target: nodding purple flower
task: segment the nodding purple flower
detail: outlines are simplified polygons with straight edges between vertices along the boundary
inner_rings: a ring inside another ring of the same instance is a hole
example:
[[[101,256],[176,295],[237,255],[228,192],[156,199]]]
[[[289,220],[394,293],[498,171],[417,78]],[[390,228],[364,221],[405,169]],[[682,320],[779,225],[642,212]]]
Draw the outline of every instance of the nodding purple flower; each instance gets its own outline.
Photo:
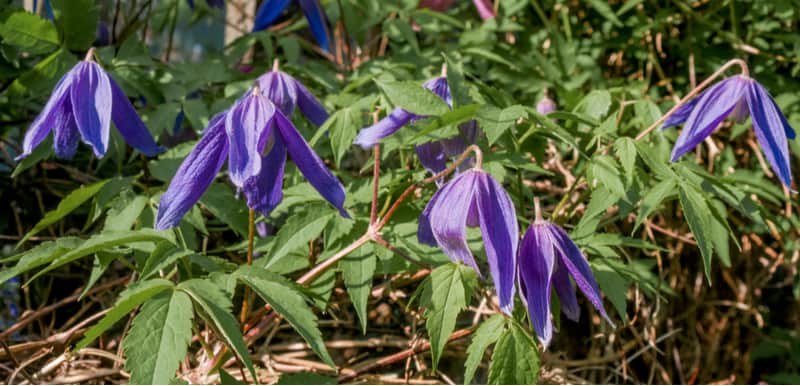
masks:
[[[545,91],[544,95],[538,102],[536,106],[536,111],[540,114],[545,115],[557,110],[557,106],[553,100],[549,97],[547,92]]]
[[[676,110],[665,122],[661,129],[684,124],[684,128],[679,135],[672,153],[673,162],[694,148],[713,132],[725,118],[732,114],[737,122],[742,122],[750,115],[756,137],[768,161],[782,183],[787,187],[791,186],[792,180],[787,139],[795,139],[795,132],[766,89],[752,78],[744,75],[737,75],[719,82]]]
[[[452,138],[439,141],[435,141],[416,146],[416,151],[422,165],[431,172],[435,174],[445,169],[447,160],[465,151],[467,146],[475,142],[479,128],[475,120],[459,125],[460,135]],[[417,120],[423,119],[426,117],[413,114],[399,107],[393,110],[390,114],[375,124],[362,129],[353,142],[365,149],[370,149],[383,139],[393,134],[406,125]],[[446,76],[430,79],[423,86],[441,98],[452,108],[452,99]]]
[[[127,97],[114,80],[96,63],[89,59],[94,49],[90,49],[87,59],[79,62],[59,80],[44,108],[32,123],[23,140],[23,151],[16,160],[24,159],[49,135],[50,131],[54,131],[53,147],[57,157],[68,159],[73,157],[77,149],[79,140],[91,146],[98,159],[104,156],[108,147],[110,126],[112,120],[124,139],[132,146],[148,156],[154,156],[165,150],[157,144]]]
[[[551,291],[554,287],[560,301],[560,308],[568,318],[575,321],[579,318],[580,312],[575,289],[569,278],[571,276],[579,288],[608,323],[614,327],[604,308],[597,283],[585,257],[563,229],[552,223],[539,219],[530,225],[521,242],[519,252],[518,278],[521,296],[528,309],[529,316],[538,337],[546,349],[552,339],[553,329],[550,307]]]
[[[451,260],[462,262],[471,267],[480,274],[480,270],[467,244],[466,227],[480,227],[488,263],[502,310],[509,314],[513,307],[517,250],[519,233],[515,210],[509,195],[491,175],[481,170],[471,169],[457,176],[438,190],[423,211],[419,219],[418,238],[420,242],[434,246],[440,246]]]
[[[444,11],[451,7],[455,0],[420,0],[418,7],[421,8],[428,8],[439,12]],[[495,17],[496,13],[490,0],[472,0],[482,19],[485,20]]]
[[[282,111],[284,115],[289,116],[294,112],[295,107],[299,107],[302,113],[315,125],[319,127],[328,119],[328,113],[318,99],[314,97],[304,85],[289,75],[275,68],[259,77],[257,81],[260,88],[275,105]]]
[[[157,218],[156,229],[162,230],[174,227],[209,186],[227,158],[229,178],[237,188],[245,193],[248,206],[266,216],[282,201],[282,184],[287,153],[292,156],[292,160],[311,185],[345,217],[350,217],[343,207],[345,194],[342,184],[331,173],[287,117],[295,105],[280,100],[278,106],[269,99],[277,95],[277,88],[268,86],[264,89],[266,95],[260,93],[260,87],[236,102],[232,108],[214,117],[197,145],[181,165],[166,192],[162,197]],[[312,115],[318,120],[320,115]]]
[[[312,34],[319,45],[324,51],[330,53],[331,49],[330,45],[331,35],[326,14],[324,13],[323,9],[318,0],[297,0],[309,24]],[[289,5],[292,0],[266,0],[261,4],[256,13],[254,25],[252,31],[255,32],[265,29],[272,25]]]

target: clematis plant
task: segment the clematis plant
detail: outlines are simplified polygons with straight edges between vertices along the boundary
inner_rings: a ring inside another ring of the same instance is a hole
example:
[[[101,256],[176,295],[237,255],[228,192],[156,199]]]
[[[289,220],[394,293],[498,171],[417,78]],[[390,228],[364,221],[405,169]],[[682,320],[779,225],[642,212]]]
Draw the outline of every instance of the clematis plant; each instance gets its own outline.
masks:
[[[323,197],[339,210],[342,216],[349,217],[343,206],[345,194],[342,184],[331,173],[287,117],[293,111],[295,104],[286,89],[278,86],[290,84],[295,88],[304,90],[296,99],[302,111],[309,111],[312,122],[324,122],[322,106],[304,87],[284,73],[274,73],[267,77],[259,79],[249,94],[235,103],[229,110],[219,114],[212,119],[202,138],[181,165],[161,200],[157,218],[156,229],[166,229],[176,226],[185,213],[196,203],[211,183],[227,158],[229,178],[236,187],[246,195],[248,207],[266,216],[282,201],[282,185],[287,152],[300,171]],[[262,95],[260,84],[265,84],[266,95]]]
[[[513,307],[515,272],[518,241],[518,226],[515,209],[510,197],[499,182],[481,168],[481,154],[476,151],[476,167],[460,174],[440,188],[433,196],[423,211],[419,219],[418,238],[420,242],[434,246],[440,246],[451,260],[461,262],[471,267],[480,275],[480,270],[467,243],[466,227],[480,227],[488,263],[498,296],[501,309],[509,315]]]
[[[733,60],[718,70],[716,74],[733,64],[739,64],[743,70],[742,74],[727,78],[704,91],[698,96],[676,107],[667,117],[662,127],[664,129],[682,124],[684,125],[673,149],[671,159],[674,162],[697,146],[716,129],[723,120],[732,115],[737,122],[743,122],[749,115],[757,139],[770,165],[784,186],[790,189],[792,180],[789,151],[787,139],[794,139],[796,134],[768,91],[748,74],[746,65],[738,60]],[[714,75],[708,79],[713,79]]]
[[[297,0],[309,24],[312,34],[322,50],[331,53],[331,35],[326,16],[318,0]],[[266,0],[261,4],[256,13],[253,32],[265,29],[272,25],[293,0]]]
[[[157,144],[131,103],[116,82],[92,59],[95,48],[91,48],[84,59],[77,64],[59,80],[44,108],[31,124],[23,140],[23,152],[15,159],[20,160],[26,157],[53,131],[54,135],[53,147],[57,157],[68,159],[73,157],[77,149],[79,140],[91,146],[98,159],[104,156],[108,148],[110,127],[112,121],[126,142],[147,156],[154,156],[165,150]]]
[[[523,237],[519,250],[518,277],[520,295],[527,307],[530,319],[537,335],[545,348],[549,345],[553,334],[553,328],[550,307],[551,292],[553,288],[560,299],[560,308],[567,318],[577,321],[581,312],[576,297],[576,291],[570,280],[570,276],[599,313],[613,328],[614,324],[609,318],[602,303],[600,290],[585,257],[563,229],[557,225],[541,218],[538,198],[535,198],[536,218]]]
[[[459,126],[460,135],[451,138],[438,141],[434,141],[416,146],[415,150],[422,164],[426,169],[435,174],[445,169],[448,160],[464,152],[468,145],[475,143],[479,128],[476,121],[472,120]],[[390,114],[373,125],[362,129],[353,142],[366,150],[373,147],[383,139],[393,134],[409,123],[426,118],[397,107]],[[441,98],[452,108],[452,99],[446,75],[441,76],[427,81],[423,86]]]

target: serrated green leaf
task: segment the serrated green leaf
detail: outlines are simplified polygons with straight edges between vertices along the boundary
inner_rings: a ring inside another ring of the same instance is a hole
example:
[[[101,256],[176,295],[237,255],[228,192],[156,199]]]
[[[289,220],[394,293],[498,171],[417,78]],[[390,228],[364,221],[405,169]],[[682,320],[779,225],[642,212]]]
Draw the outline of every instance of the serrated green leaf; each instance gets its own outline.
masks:
[[[53,241],[49,241],[36,246],[30,250],[23,252],[18,255],[17,264],[13,267],[0,271],[0,285],[13,277],[32,269],[49,263],[72,250],[85,241],[74,237],[63,237]]]
[[[223,289],[210,280],[196,279],[191,279],[178,284],[178,289],[187,293],[200,307],[203,311],[202,315],[211,325],[217,333],[227,344],[249,371],[253,379],[258,379],[250,355],[244,340],[238,322],[231,312],[232,308],[231,302]]]
[[[372,244],[366,244],[361,247],[340,261],[339,266],[342,271],[345,286],[358,316],[362,328],[362,332],[366,335],[367,319],[367,302],[372,288],[373,278],[377,264],[377,258],[373,251]]]
[[[141,310],[134,319],[130,331],[123,341],[123,346],[126,357],[125,367],[131,375],[129,382],[133,384],[164,384],[173,378],[181,360],[185,357],[192,335],[192,301],[186,293],[178,291],[171,291],[160,293],[144,303]]]
[[[488,381],[489,384],[517,384],[521,385],[530,384],[536,384],[538,380],[539,364],[538,350],[532,338],[522,329],[513,322],[509,329],[504,332],[495,346],[490,365]]]
[[[360,111],[347,107],[336,112],[331,116],[327,120],[320,129],[323,132],[328,131],[332,150],[334,155],[335,164],[340,165],[342,157],[351,146],[356,135],[361,126],[362,118],[361,120]]]
[[[627,137],[622,137],[615,140],[614,146],[616,153],[619,158],[620,163],[625,173],[626,181],[626,185],[630,185],[634,175],[637,151],[633,138]]]
[[[11,11],[0,14],[0,37],[2,37],[4,44],[14,45],[31,54],[40,54],[52,51],[58,48],[59,43],[58,32],[55,27],[51,22],[31,13],[21,10],[17,11]]]
[[[160,242],[146,260],[144,265],[140,271],[142,279],[146,279],[152,276],[161,270],[167,267],[179,259],[195,254],[193,251],[178,247],[170,242]]]
[[[58,221],[79,207],[88,200],[98,193],[109,180],[106,179],[87,186],[83,186],[71,192],[63,199],[59,203],[56,209],[46,213],[42,219],[18,242],[17,247],[23,244],[29,238],[44,229]]]
[[[449,263],[436,268],[431,274],[423,295],[426,309],[424,314],[431,345],[432,367],[435,370],[445,345],[450,335],[454,331],[458,314],[467,307],[468,295],[468,289],[472,287],[472,283],[475,279],[474,272],[461,264]]]
[[[467,357],[465,363],[465,374],[464,379],[465,383],[471,383],[474,377],[475,372],[480,364],[489,346],[495,343],[505,331],[505,318],[497,313],[482,323],[478,329],[472,335],[472,340],[470,345],[467,350]]]
[[[709,217],[710,211],[702,194],[691,187],[687,186],[679,186],[679,192],[680,202],[687,222],[703,258],[704,270],[707,279],[711,284],[711,263],[713,251],[713,244],[710,239],[709,231],[710,224]]]
[[[603,264],[592,264],[593,271],[597,280],[599,286],[602,292],[614,306],[619,316],[627,321],[626,307],[627,303],[627,291],[630,285],[631,281],[613,270],[610,266]]]
[[[376,80],[376,82],[391,102],[393,104],[415,114],[422,115],[441,115],[449,112],[449,107],[444,101],[431,91],[425,88],[417,82],[413,81],[385,82],[381,82]]]
[[[316,317],[307,304],[305,299],[300,293],[294,283],[278,275],[256,266],[242,266],[233,274],[251,288],[278,313],[283,316],[306,341],[314,352],[327,364],[334,368],[336,367],[325,346],[321,333],[316,324]]]
[[[80,51],[88,49],[94,43],[99,17],[99,13],[95,0],[49,0],[53,9],[56,24],[59,28],[62,39],[66,47],[71,50]]]
[[[149,199],[145,196],[139,195],[131,198],[125,197],[125,199],[112,203],[111,208],[108,210],[103,230],[106,231],[124,231],[129,230],[135,223],[144,208],[147,204]]]
[[[292,251],[303,246],[310,241],[318,237],[327,224],[336,214],[332,211],[322,215],[317,211],[310,210],[309,211],[293,216],[281,227],[276,236],[274,246],[268,254],[264,268],[269,268]]]
[[[453,102],[453,109],[472,103],[472,99],[469,95],[464,75],[463,65],[459,62],[450,54],[444,51],[442,55],[447,66],[447,80]]]
[[[599,120],[608,113],[612,103],[612,98],[610,93],[606,90],[594,90],[585,96],[579,103],[575,109],[575,112],[580,112],[595,120]]]
[[[241,236],[247,235],[248,229],[248,209],[243,200],[236,199],[233,190],[226,185],[218,183],[219,184],[212,184],[200,199],[200,203],[210,210],[213,215],[218,218],[230,227],[234,231]]]
[[[150,280],[133,283],[124,291],[119,296],[115,304],[98,323],[88,330],[84,335],[83,339],[76,344],[75,351],[85,347],[104,332],[142,303],[163,291],[165,291],[174,287],[173,283],[167,280],[158,278]]]
[[[606,1],[600,0],[588,0],[588,4],[604,17],[613,24],[618,27],[622,27],[623,25],[617,16]]]
[[[441,139],[448,130],[449,127],[455,126],[473,119],[473,118],[481,106],[477,104],[465,105],[447,112],[439,117],[432,117],[429,121],[430,123],[412,137],[408,142],[414,144],[425,142],[431,139]]]
[[[606,187],[610,191],[619,197],[623,197],[626,195],[626,191],[621,179],[620,174],[614,159],[606,155],[598,155],[593,159],[592,170],[594,176],[600,184]]]
[[[490,145],[495,143],[508,129],[512,127],[519,118],[527,118],[527,111],[522,105],[514,105],[503,109],[499,109],[492,107],[485,107],[478,112],[478,120],[486,135],[488,141]]]
[[[638,228],[661,204],[665,199],[675,192],[675,190],[677,183],[675,179],[668,178],[658,183],[644,195],[640,205],[640,209],[635,222],[634,233]]]

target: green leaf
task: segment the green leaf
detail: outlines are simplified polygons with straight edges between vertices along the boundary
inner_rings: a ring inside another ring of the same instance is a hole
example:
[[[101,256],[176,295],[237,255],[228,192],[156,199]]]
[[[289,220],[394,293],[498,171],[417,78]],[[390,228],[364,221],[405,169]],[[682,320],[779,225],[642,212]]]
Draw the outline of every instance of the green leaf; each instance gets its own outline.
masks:
[[[165,384],[174,378],[180,362],[185,357],[192,335],[192,301],[186,293],[178,291],[170,291],[160,293],[143,304],[141,311],[134,319],[130,331],[123,342],[126,358],[125,367],[131,375],[129,382],[133,384]]]
[[[479,109],[481,105],[475,104],[468,104],[447,112],[439,117],[433,117],[428,120],[430,123],[412,137],[407,143],[411,143],[416,144],[430,141],[432,139],[440,139],[449,131],[448,128],[471,120]]]
[[[361,324],[363,334],[366,334],[367,321],[367,302],[372,289],[373,279],[377,264],[377,258],[373,251],[372,244],[366,244],[361,247],[340,261],[339,266],[343,273],[344,284],[355,309]]]
[[[606,90],[593,90],[581,100],[574,111],[583,113],[595,120],[599,120],[607,114],[612,103],[612,98],[610,93]]]
[[[710,214],[710,210],[703,195],[690,186],[680,186],[679,191],[680,201],[683,211],[685,217],[703,258],[704,270],[708,281],[711,283],[711,262],[713,250],[713,244],[710,239],[709,231],[710,223],[708,218]]]
[[[266,302],[271,305],[276,312],[283,316],[306,341],[314,352],[327,364],[334,368],[336,367],[325,346],[321,333],[316,324],[316,317],[307,304],[305,299],[300,293],[296,285],[281,276],[255,266],[243,266],[235,272],[235,276],[251,288]]]
[[[520,327],[516,323],[512,323],[509,329],[504,332],[495,346],[491,361],[488,380],[488,384],[536,384],[538,380],[539,364],[538,350],[532,338]]]
[[[103,231],[124,231],[129,230],[135,223],[144,208],[148,202],[148,197],[142,195],[138,195],[130,199],[127,197],[119,197],[124,199],[114,201],[107,213]]]
[[[171,237],[172,233],[169,231],[160,232],[149,229],[143,229],[135,231],[120,231],[99,233],[93,236],[74,249],[52,261],[48,267],[40,271],[29,280],[29,282],[48,272],[85,256],[118,246],[141,242],[173,241]]]
[[[487,106],[480,110],[478,114],[478,120],[486,135],[490,145],[495,143],[508,129],[512,127],[519,118],[527,118],[528,115],[526,109],[520,105],[515,105],[502,109]]]
[[[446,52],[442,52],[447,68],[447,80],[453,102],[453,108],[456,109],[461,106],[472,103],[472,99],[469,95],[469,93],[464,76],[463,66],[460,62],[456,61],[452,55]]]
[[[431,91],[423,87],[418,83],[414,81],[383,82],[375,80],[376,82],[391,102],[393,104],[415,114],[422,115],[442,115],[449,111],[449,106],[438,96]]]
[[[61,36],[67,48],[74,51],[82,51],[87,49],[94,43],[99,17],[99,13],[95,0],[50,0],[51,5],[55,16],[56,23],[61,33]]]
[[[624,319],[627,319],[626,309],[627,301],[627,292],[631,282],[629,279],[621,275],[605,264],[592,264],[593,271],[597,280],[599,286],[602,292],[610,301],[615,308],[619,316]]]
[[[164,279],[157,278],[132,284],[124,291],[119,296],[115,304],[98,323],[88,330],[84,335],[83,339],[76,344],[75,351],[79,350],[85,347],[104,332],[142,303],[163,291],[165,291],[174,287],[173,283]]]
[[[613,24],[618,27],[624,26],[617,16],[606,1],[602,0],[589,0],[589,5],[593,8],[604,17]]]
[[[0,271],[0,285],[13,277],[45,264],[49,263],[77,247],[85,240],[72,237],[63,237],[54,241],[50,241],[40,244],[29,250],[18,255],[19,257],[17,263],[14,267]]]
[[[360,130],[362,121],[359,110],[348,107],[335,112],[323,125],[320,129],[323,132],[327,131],[329,133],[330,141],[336,164],[340,165],[342,157],[351,146],[359,128]]]
[[[475,284],[476,278],[474,271],[461,264],[449,263],[436,268],[430,275],[423,297],[426,309],[424,313],[427,328],[431,344],[432,366],[435,371],[447,340],[455,328],[457,316],[461,311],[467,307],[468,295]]]
[[[647,192],[643,198],[640,205],[640,209],[635,222],[634,231],[656,210],[667,197],[674,193],[677,183],[675,179],[669,178],[660,182]]]
[[[499,55],[493,52],[483,48],[477,47],[471,47],[462,51],[466,54],[484,58],[485,59],[504,65],[515,71],[519,71],[519,67],[510,61]]]
[[[58,48],[59,43],[58,32],[55,27],[51,22],[31,13],[22,10],[0,14],[0,36],[5,44],[14,45],[31,54],[40,54],[53,51]]]
[[[107,179],[85,186],[81,187],[71,192],[63,199],[59,203],[56,209],[47,213],[17,244],[17,248],[25,242],[29,238],[44,229],[58,221],[79,207],[88,200],[98,193],[109,180]]]
[[[13,81],[8,90],[9,94],[16,95],[26,94],[31,95],[36,95],[49,94],[62,75],[75,65],[76,61],[75,57],[65,49],[60,49],[40,61],[32,68]],[[29,156],[18,165],[13,175],[16,176],[24,170],[31,166],[27,161],[35,155]],[[46,145],[42,143],[37,149]]]
[[[622,137],[615,140],[614,146],[616,153],[619,158],[620,163],[625,173],[626,181],[626,185],[630,185],[634,175],[637,150],[633,139],[629,137]]]
[[[269,268],[292,251],[301,247],[310,241],[318,237],[327,224],[336,215],[333,211],[322,215],[316,210],[309,210],[309,211],[293,216],[281,227],[276,236],[274,245],[266,259],[266,263],[264,268]]]
[[[248,231],[248,209],[243,200],[236,199],[231,188],[223,184],[212,184],[209,188],[203,195],[199,201],[210,210],[213,215],[229,226],[234,231],[241,236],[247,235]]]
[[[495,343],[505,331],[505,318],[499,314],[495,314],[481,324],[479,328],[472,334],[472,340],[470,345],[467,350],[467,357],[465,363],[465,372],[464,379],[465,383],[471,383],[474,377],[475,372],[480,364],[489,346]]]
[[[146,279],[154,275],[159,271],[167,267],[179,259],[193,255],[193,251],[184,249],[176,246],[170,242],[160,242],[148,257],[142,269],[140,270],[142,279]]]
[[[214,329],[219,337],[223,339],[249,371],[253,379],[258,379],[250,355],[244,340],[238,322],[231,312],[232,308],[231,302],[223,289],[210,280],[196,279],[191,279],[178,284],[178,289],[187,293],[200,307],[203,311],[202,315]]]
[[[609,156],[605,155],[599,155],[594,157],[592,165],[592,171],[594,176],[600,184],[606,187],[610,191],[619,197],[623,197],[626,195],[626,191],[622,182],[615,160]]]
[[[230,374],[223,369],[221,367],[219,370],[220,380],[220,384],[223,385],[247,385],[248,383],[239,380],[235,378]]]

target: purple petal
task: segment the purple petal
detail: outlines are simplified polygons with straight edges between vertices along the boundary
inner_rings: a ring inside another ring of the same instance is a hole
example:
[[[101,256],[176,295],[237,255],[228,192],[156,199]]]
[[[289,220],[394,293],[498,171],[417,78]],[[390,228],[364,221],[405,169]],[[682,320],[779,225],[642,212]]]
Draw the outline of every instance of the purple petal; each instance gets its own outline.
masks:
[[[684,123],[688,118],[700,99],[704,96],[707,91],[705,91],[698,96],[688,101],[688,102],[681,106],[667,118],[661,126],[660,130],[664,130],[668,128],[676,126]]]
[[[329,31],[327,18],[318,0],[298,0],[300,6],[309,24],[313,36],[323,50],[327,52],[331,52],[330,41],[330,31]]]
[[[466,227],[467,215],[475,194],[476,179],[478,172],[474,171],[464,173],[456,177],[443,187],[441,196],[437,199],[430,211],[429,219],[432,232],[438,244],[452,261],[460,261],[471,267],[480,274],[479,268],[467,244]]]
[[[415,147],[416,152],[423,166],[433,174],[439,173],[445,169],[447,165],[447,157],[444,151],[442,142],[437,141],[422,144]]]
[[[536,111],[541,115],[545,115],[557,110],[557,107],[554,101],[545,94],[537,103],[536,107]]]
[[[519,276],[522,296],[527,306],[529,316],[538,337],[545,348],[549,345],[553,334],[553,327],[550,313],[551,281],[555,263],[554,248],[546,224],[534,224],[529,227],[520,244],[519,269]]]
[[[786,187],[791,187],[792,179],[788,146],[784,124],[786,119],[776,105],[767,91],[754,80],[748,84],[746,97],[757,139],[763,151],[773,170]]]
[[[164,151],[164,149],[155,142],[155,140],[124,93],[119,87],[114,80],[109,77],[109,81],[111,89],[113,101],[112,105],[111,118],[120,133],[126,142],[147,156],[152,157]]]
[[[346,218],[350,218],[343,206],[345,198],[345,192],[341,183],[328,169],[324,163],[308,144],[293,125],[283,114],[277,111],[274,118],[277,130],[293,161],[300,171],[314,188],[329,202],[338,209],[341,215]]]
[[[362,129],[353,142],[366,150],[370,149],[381,140],[391,135],[417,116],[400,108],[395,108],[389,115],[373,125]]]
[[[59,80],[45,106],[32,123],[25,135],[23,141],[23,153],[16,157],[17,162],[18,161],[28,156],[47,136],[52,129],[56,127],[58,117],[65,102],[69,100],[70,94],[69,90],[73,82],[78,66],[76,66],[69,71]]]
[[[274,135],[274,143],[267,155],[263,157],[261,171],[257,176],[249,178],[245,183],[243,190],[247,199],[247,206],[266,216],[282,201],[282,187],[286,157],[286,148],[278,135]]]
[[[422,212],[418,222],[419,223],[417,236],[420,242],[429,245],[434,246],[438,245],[435,237],[431,228],[430,215],[432,209],[443,195],[447,195],[447,191],[452,188],[453,184],[446,184],[446,185],[437,190]]]
[[[252,31],[259,31],[268,28],[280,15],[289,4],[291,0],[265,0],[259,7],[256,14]]]
[[[206,132],[191,152],[184,160],[178,169],[167,190],[162,197],[159,205],[155,229],[164,230],[177,226],[184,215],[199,199],[210,185],[221,168],[228,153],[228,138],[225,131],[225,113],[220,113],[212,119]]]
[[[423,84],[423,88],[424,87],[430,90],[446,102],[451,109],[452,107],[452,99],[446,77],[438,77],[433,79],[429,80]]]
[[[514,287],[516,261],[519,233],[515,210],[513,203],[507,192],[503,188],[489,173],[479,172],[476,181],[477,194],[476,199],[480,225],[487,258],[499,299],[501,309],[510,315],[514,302]]]
[[[284,115],[291,116],[297,103],[297,99],[296,81],[288,75],[278,71],[270,71],[258,78],[258,83],[262,94],[266,96]]]
[[[692,150],[717,128],[720,122],[728,116],[743,96],[747,80],[738,75],[721,81],[705,92],[703,96],[699,98],[697,104],[688,117],[672,152],[672,161],[674,162],[684,154]]]
[[[487,20],[496,16],[496,12],[495,12],[491,0],[473,0],[473,2],[480,15],[483,20]]]
[[[549,223],[548,226],[553,243],[559,253],[559,262],[567,270],[574,280],[577,286],[595,308],[613,328],[614,324],[607,315],[602,302],[599,288],[592,272],[585,257],[577,246],[569,237],[564,230],[555,224]]]
[[[297,100],[298,106],[304,115],[317,127],[321,126],[328,118],[328,114],[323,105],[310,93],[308,89],[299,82],[293,79],[297,90]]]
[[[65,98],[59,109],[55,119],[54,132],[54,139],[53,146],[56,157],[64,159],[70,159],[75,155],[78,145],[80,139],[80,135],[72,112],[72,106],[69,98]]]
[[[774,109],[778,111],[785,133],[786,137],[789,139],[795,139],[796,135],[795,130],[791,126],[788,121],[779,108],[773,98],[770,97],[769,99],[772,104]]]
[[[576,291],[568,276],[568,271],[564,266],[559,266],[554,269],[552,281],[560,301],[561,310],[570,320],[577,321],[580,315],[580,309],[577,300]]]
[[[230,148],[229,167],[229,176],[234,185],[241,189],[245,181],[251,177],[258,175],[261,169],[261,150],[264,136],[267,132],[270,120],[275,114],[274,105],[265,97],[261,95],[248,95],[235,105],[231,111],[226,114],[225,123],[225,128],[228,138]]]
[[[98,159],[104,155],[108,146],[110,121],[112,106],[112,95],[110,83],[104,71],[95,62],[82,61],[78,66],[70,92],[70,97],[72,104],[74,117],[79,131],[84,142],[90,145]]]

